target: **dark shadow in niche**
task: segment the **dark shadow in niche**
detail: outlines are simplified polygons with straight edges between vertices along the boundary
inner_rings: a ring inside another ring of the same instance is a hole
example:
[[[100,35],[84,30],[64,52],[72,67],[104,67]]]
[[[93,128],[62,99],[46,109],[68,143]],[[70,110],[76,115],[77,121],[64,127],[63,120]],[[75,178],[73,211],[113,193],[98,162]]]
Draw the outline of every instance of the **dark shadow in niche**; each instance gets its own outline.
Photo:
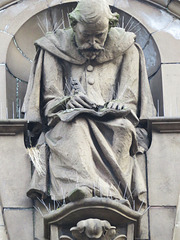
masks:
[[[24,96],[26,91],[27,83],[32,62],[35,52],[34,41],[45,35],[48,32],[56,31],[59,28],[69,28],[69,22],[68,13],[72,11],[77,4],[77,2],[73,2],[71,3],[67,3],[48,8],[40,12],[31,18],[26,22],[23,25],[16,33],[9,46],[7,53],[7,66],[10,71],[7,75],[8,114],[9,118],[19,118],[23,117],[19,113]],[[161,65],[159,50],[153,38],[144,26],[135,18],[123,11],[115,7],[111,7],[111,11],[120,13],[120,18],[118,26],[123,28],[127,31],[134,32],[136,35],[136,41],[143,49],[146,61],[147,71],[154,101],[156,107],[160,116],[163,116],[163,102],[162,89],[161,72],[159,72],[158,77],[154,78]]]

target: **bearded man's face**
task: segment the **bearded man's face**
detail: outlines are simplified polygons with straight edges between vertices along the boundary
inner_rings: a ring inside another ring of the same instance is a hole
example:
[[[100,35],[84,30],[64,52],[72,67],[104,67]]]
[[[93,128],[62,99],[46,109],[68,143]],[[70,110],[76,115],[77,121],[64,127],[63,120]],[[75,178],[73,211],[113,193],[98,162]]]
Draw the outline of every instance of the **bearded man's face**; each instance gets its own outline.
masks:
[[[105,41],[106,41],[109,28],[109,22],[107,19],[106,21],[102,21],[96,24],[97,23],[82,23],[78,22],[75,27],[74,30],[75,37],[75,41],[77,45],[79,51],[81,55],[85,57],[86,59],[91,60],[95,59],[104,48]]]

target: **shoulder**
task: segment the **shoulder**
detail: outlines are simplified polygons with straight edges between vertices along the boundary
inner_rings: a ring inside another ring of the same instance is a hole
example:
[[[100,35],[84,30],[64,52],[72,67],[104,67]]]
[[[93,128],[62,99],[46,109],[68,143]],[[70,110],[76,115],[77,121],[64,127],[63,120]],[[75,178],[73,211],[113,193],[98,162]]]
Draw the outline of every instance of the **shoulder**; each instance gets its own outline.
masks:
[[[136,35],[134,33],[130,32],[126,32],[125,29],[114,27],[116,28],[111,28],[108,37],[108,43],[114,48],[116,48],[116,51],[119,52],[123,53],[127,51],[132,45],[134,45]]]

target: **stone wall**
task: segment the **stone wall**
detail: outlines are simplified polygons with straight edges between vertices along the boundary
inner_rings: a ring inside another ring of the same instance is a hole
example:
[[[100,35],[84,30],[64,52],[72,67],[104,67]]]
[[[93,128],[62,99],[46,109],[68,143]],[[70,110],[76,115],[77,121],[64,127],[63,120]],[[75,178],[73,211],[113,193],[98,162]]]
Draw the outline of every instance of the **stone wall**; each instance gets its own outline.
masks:
[[[147,239],[151,240],[162,239],[168,240],[172,239],[176,213],[176,208],[180,189],[179,184],[180,180],[179,173],[180,169],[179,156],[179,144],[180,122],[179,114],[180,110],[179,80],[180,76],[180,20],[168,12],[171,11],[178,16],[179,12],[179,1],[149,1],[125,0],[114,1],[108,0],[109,4],[131,16],[142,24],[145,28],[143,36],[138,35],[141,40],[146,36],[145,41],[144,50],[152,70],[149,73],[151,87],[157,112],[157,117],[149,121],[149,126],[152,130],[152,143],[145,160],[142,158],[142,167],[146,167],[148,192],[148,205],[149,209],[142,219],[143,229],[142,227],[141,239]],[[5,1],[1,3],[0,20],[0,80],[1,84],[0,93],[0,144],[1,154],[0,161],[1,165],[0,172],[0,198],[1,202],[0,221],[0,239],[5,240],[8,238],[11,240],[17,239],[30,240],[37,238],[43,240],[42,221],[42,217],[40,213],[33,208],[33,204],[40,208],[43,214],[48,211],[38,202],[34,203],[26,197],[26,192],[31,176],[31,164],[26,152],[23,134],[26,124],[24,120],[15,118],[21,118],[20,109],[27,84],[30,69],[34,53],[33,41],[43,35],[43,34],[38,24],[36,14],[42,19],[45,10],[55,6],[61,7],[58,2],[67,3],[74,1],[42,0],[25,0],[23,1]],[[153,52],[155,56],[148,57],[152,48],[158,50]],[[123,18],[121,18],[121,24],[123,24]],[[7,119],[12,117],[12,121]],[[160,8],[161,5],[166,8]],[[153,3],[158,3],[158,6]]]

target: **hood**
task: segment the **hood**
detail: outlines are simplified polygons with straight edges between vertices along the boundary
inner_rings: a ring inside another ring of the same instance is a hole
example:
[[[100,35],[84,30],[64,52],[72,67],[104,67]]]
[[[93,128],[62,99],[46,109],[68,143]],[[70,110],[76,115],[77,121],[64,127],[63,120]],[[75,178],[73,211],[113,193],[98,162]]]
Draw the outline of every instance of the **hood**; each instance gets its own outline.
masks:
[[[70,29],[66,29],[64,30],[60,29],[55,33],[47,33],[45,37],[43,37],[35,42],[35,47],[39,47],[62,59],[74,64],[80,65],[85,64],[86,60],[79,52],[74,42],[74,36],[73,31],[70,27]],[[135,36],[135,34],[130,32],[125,32],[125,30],[121,28],[111,28],[108,34],[107,39],[105,43],[104,50],[100,52],[96,59],[96,62],[101,63],[103,63],[114,59],[125,53],[134,42]]]

